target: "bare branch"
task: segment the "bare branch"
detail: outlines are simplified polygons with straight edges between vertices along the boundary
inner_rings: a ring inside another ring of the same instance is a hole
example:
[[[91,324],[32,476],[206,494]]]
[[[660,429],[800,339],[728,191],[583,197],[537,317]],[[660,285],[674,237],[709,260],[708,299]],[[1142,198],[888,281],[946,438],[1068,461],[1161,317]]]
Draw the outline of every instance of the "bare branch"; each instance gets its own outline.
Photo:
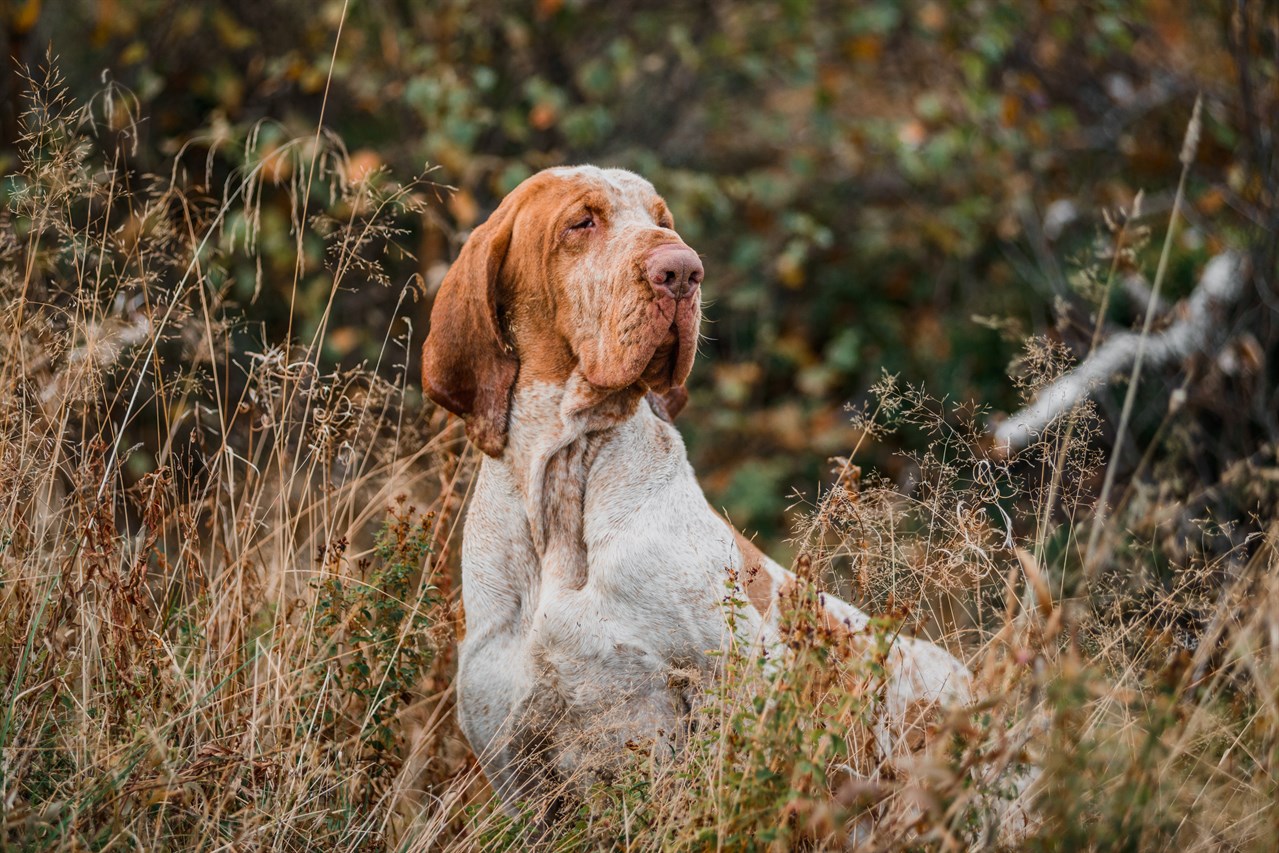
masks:
[[[1198,284],[1190,296],[1174,308],[1176,319],[1166,330],[1147,339],[1145,357],[1151,366],[1158,367],[1182,360],[1219,342],[1224,314],[1243,294],[1247,280],[1244,257],[1239,253],[1227,252],[1213,257],[1208,263]],[[1112,336],[1074,369],[1040,391],[1032,404],[1010,416],[996,427],[994,434],[998,445],[1014,450],[1027,446],[1056,418],[1069,412],[1088,395],[1108,384],[1115,375],[1125,372],[1133,365],[1142,335],[1133,331]]]
[[[1119,283],[1123,294],[1132,306],[1134,311],[1143,311],[1155,300],[1153,308],[1155,317],[1161,317],[1168,313],[1169,305],[1160,297],[1155,296],[1150,285],[1142,275],[1136,272],[1123,276]]]

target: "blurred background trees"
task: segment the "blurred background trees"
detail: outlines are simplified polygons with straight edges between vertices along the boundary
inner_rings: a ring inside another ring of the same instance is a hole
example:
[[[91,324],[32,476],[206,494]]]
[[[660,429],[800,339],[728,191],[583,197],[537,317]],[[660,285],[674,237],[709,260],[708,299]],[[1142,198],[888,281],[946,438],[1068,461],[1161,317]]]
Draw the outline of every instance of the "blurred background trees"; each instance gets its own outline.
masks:
[[[923,383],[933,395],[1012,411],[1020,402],[1007,373],[1026,334],[1043,334],[1085,353],[1116,227],[1144,190],[1141,227],[1154,232],[1122,259],[1130,289],[1107,301],[1108,328],[1128,328],[1144,311],[1140,273],[1152,276],[1180,167],[1177,156],[1197,92],[1204,96],[1204,126],[1164,292],[1170,302],[1191,291],[1207,259],[1229,244],[1252,252],[1254,292],[1231,318],[1233,354],[1148,377],[1123,465],[1134,466],[1153,435],[1197,446],[1189,461],[1200,487],[1212,489],[1232,463],[1272,446],[1279,432],[1276,392],[1275,192],[1276,16],[1266,3],[1158,0],[900,0],[676,3],[458,0],[2,0],[6,47],[0,166],[13,167],[25,66],[36,69],[54,54],[77,99],[110,98],[119,144],[130,146],[138,180],[173,167],[191,192],[219,196],[224,183],[263,163],[255,252],[227,271],[223,286],[252,322],[236,331],[245,348],[289,334],[308,341],[326,308],[331,281],[322,240],[296,240],[285,186],[301,180],[319,118],[346,146],[342,168],[389,182],[426,174],[394,230],[369,241],[367,284],[338,293],[324,353],[333,366],[377,359],[406,283],[417,298],[404,318],[420,343],[434,290],[464,237],[517,182],[541,167],[581,161],[630,168],[650,178],[671,204],[680,230],[706,261],[707,335],[682,427],[709,496],[742,525],[775,536],[786,533],[786,506],[830,478],[826,457],[846,453],[859,438],[847,414],[885,370]],[[889,445],[870,443],[861,455],[893,477],[912,473]],[[1189,391],[1174,430],[1161,429],[1173,387]],[[1098,401],[1113,425],[1123,387]],[[289,140],[304,140],[299,158],[271,157]],[[356,212],[341,207],[312,213],[344,222]]]

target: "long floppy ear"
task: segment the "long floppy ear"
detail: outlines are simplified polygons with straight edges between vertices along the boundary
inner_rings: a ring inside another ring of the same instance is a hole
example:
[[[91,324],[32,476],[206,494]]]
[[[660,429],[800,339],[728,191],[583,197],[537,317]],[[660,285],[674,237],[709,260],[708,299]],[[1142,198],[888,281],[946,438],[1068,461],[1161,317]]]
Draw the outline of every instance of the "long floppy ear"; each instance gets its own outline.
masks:
[[[474,230],[446,275],[432,307],[428,336],[423,346],[423,388],[435,403],[465,419],[467,436],[486,454],[500,458],[506,444],[510,400],[519,362],[503,336],[498,317],[499,276],[511,239],[513,213],[503,205],[482,225]]]

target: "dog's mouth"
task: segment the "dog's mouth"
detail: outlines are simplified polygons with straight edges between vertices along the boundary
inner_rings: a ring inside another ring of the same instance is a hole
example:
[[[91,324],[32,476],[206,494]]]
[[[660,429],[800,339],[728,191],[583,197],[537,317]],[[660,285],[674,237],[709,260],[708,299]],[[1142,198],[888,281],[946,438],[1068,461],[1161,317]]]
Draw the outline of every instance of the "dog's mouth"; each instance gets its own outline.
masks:
[[[600,390],[619,390],[638,385],[649,391],[663,392],[684,383],[691,368],[696,346],[701,306],[695,298],[666,303],[649,302],[642,309],[648,316],[639,322],[637,331],[628,346],[618,348],[601,358],[605,351],[590,349],[583,351],[582,359],[585,379]]]
[[[667,330],[664,337],[658,346],[655,355],[664,353],[667,354],[677,346],[679,342],[679,331],[677,321],[673,320]]]
[[[679,361],[679,351],[681,343],[678,322],[673,319],[654,351],[642,374],[643,381],[651,388],[669,387],[676,384],[675,372]]]

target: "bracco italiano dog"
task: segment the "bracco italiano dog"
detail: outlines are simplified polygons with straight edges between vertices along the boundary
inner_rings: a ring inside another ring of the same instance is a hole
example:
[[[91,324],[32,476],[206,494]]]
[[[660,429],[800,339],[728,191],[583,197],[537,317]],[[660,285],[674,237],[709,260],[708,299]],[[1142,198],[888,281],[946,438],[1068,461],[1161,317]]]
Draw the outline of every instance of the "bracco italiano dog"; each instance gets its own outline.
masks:
[[[457,681],[460,723],[495,790],[509,803],[578,777],[631,741],[677,738],[691,706],[689,671],[712,677],[732,624],[740,641],[779,646],[777,602],[796,578],[735,531],[709,506],[690,466],[680,435],[669,420],[687,399],[682,386],[692,367],[699,334],[702,261],[681,239],[666,205],[649,182],[627,171],[583,167],[550,169],[525,180],[469,238],[436,297],[423,354],[424,388],[433,401],[465,419],[467,436],[484,454],[465,525],[462,564],[466,626]],[[872,741],[885,760],[920,739],[907,730],[918,723],[921,708],[968,701],[971,675],[959,661],[937,645],[900,636],[887,656],[885,693]],[[852,605],[824,596],[824,619],[853,635],[866,631],[870,618]],[[745,606],[730,620],[725,599],[730,577],[740,580]]]

